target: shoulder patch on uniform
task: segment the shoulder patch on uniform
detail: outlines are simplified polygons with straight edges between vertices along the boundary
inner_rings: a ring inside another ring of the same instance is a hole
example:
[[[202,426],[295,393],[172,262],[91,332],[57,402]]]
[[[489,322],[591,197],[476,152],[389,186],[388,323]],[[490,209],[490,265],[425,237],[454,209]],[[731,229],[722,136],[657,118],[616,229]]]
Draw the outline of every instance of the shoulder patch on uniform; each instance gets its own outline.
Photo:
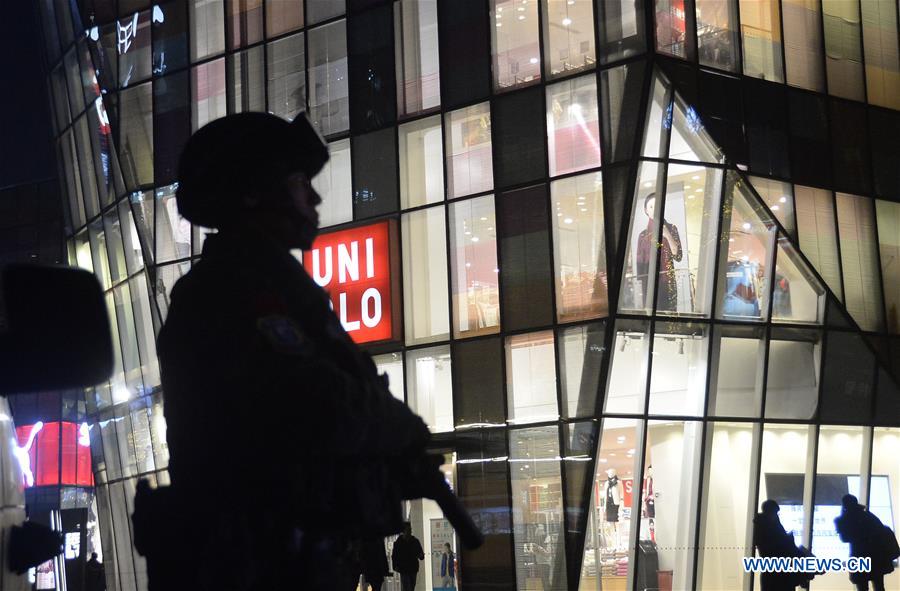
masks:
[[[279,352],[294,355],[309,355],[313,349],[312,343],[302,332],[293,320],[287,316],[277,315],[269,315],[258,319],[256,323],[258,329],[274,349]]]

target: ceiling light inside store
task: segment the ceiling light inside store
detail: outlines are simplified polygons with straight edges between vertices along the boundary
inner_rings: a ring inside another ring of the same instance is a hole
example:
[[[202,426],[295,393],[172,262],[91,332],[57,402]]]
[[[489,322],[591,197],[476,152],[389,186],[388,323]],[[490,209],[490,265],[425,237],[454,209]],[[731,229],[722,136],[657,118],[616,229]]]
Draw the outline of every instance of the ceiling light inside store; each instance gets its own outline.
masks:
[[[580,208],[580,211],[585,212],[587,212],[587,209],[585,208]]]
[[[607,463],[608,460],[605,458],[600,458],[599,461],[601,463]]]
[[[752,227],[750,223],[748,222],[746,222],[742,224],[742,228],[745,230],[749,231],[751,228]]]
[[[480,239],[476,236],[474,236],[471,238],[472,242],[478,242],[479,240]]]
[[[777,211],[781,208],[777,205],[772,205],[774,206],[771,206],[772,211]]]
[[[652,182],[648,181],[643,184],[643,186],[646,188],[652,187]]]
[[[566,218],[563,220],[565,224],[569,224],[573,223],[573,222],[572,218]]]
[[[498,22],[497,24],[496,22],[496,27],[498,28],[502,27],[502,23]]]
[[[699,175],[695,175],[691,177],[693,181],[694,180],[699,180],[700,178],[700,176]]]
[[[466,268],[470,268],[471,267],[471,263],[469,262],[468,261],[465,265]]]
[[[741,257],[741,260],[746,263],[749,262],[749,256],[747,255],[745,255]]]
[[[519,7],[517,10],[520,12],[524,12],[525,10],[525,8],[523,7]]]
[[[523,15],[519,15],[518,18],[518,20],[523,21],[521,20],[525,20],[525,16]]]
[[[573,21],[569,18],[565,18],[562,20],[562,24],[565,26],[569,26],[572,22]]]
[[[787,197],[783,196],[778,200],[782,203],[786,203],[787,201]]]
[[[617,443],[624,443],[626,438],[624,437],[626,436],[618,436],[617,439]]]
[[[483,221],[487,221],[487,217],[481,217],[480,220]]]
[[[538,59],[538,58],[533,57],[529,60],[531,64],[537,64],[539,60]]]
[[[688,195],[688,199],[691,200],[695,199],[695,195]]]

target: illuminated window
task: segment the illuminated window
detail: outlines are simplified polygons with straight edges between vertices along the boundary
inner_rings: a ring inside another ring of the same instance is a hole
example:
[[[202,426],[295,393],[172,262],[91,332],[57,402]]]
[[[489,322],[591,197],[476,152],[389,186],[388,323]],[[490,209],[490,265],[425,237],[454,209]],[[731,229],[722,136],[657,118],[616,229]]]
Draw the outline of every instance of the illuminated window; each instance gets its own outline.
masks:
[[[231,82],[228,91],[228,106],[230,111],[236,113],[248,111],[265,111],[265,62],[264,49],[261,45],[247,50],[231,54],[226,57],[229,76]]]
[[[304,111],[306,107],[306,95],[304,34],[300,33],[271,43],[266,46],[267,56],[267,77],[269,110],[275,114],[291,121],[300,111]]]
[[[507,337],[506,344],[508,406],[510,423],[523,423],[555,420],[559,418],[556,390],[557,384],[554,356],[554,335],[549,330],[536,333]]]
[[[490,104],[488,102],[450,112],[445,117],[446,151],[449,197],[457,197],[486,191],[493,188],[492,154]]]
[[[226,11],[227,41],[228,49],[234,49],[259,42],[263,35],[263,0],[226,0]]]
[[[303,26],[304,0],[266,0],[265,12],[266,16],[266,35],[270,38],[301,28]],[[319,4],[323,3],[312,0],[311,5]],[[312,5],[309,10],[313,10]]]
[[[492,40],[494,83],[495,89],[505,89],[534,82],[540,79],[541,75],[538,23],[538,1],[524,2],[517,0],[491,0]]]
[[[596,77],[591,75],[585,77],[558,83],[547,88],[547,137],[550,175],[552,176],[600,166],[600,145]]]
[[[738,57],[736,0],[696,0],[696,21],[698,41],[698,54],[701,65],[705,65],[730,71],[736,71],[738,67]]]
[[[450,207],[451,278],[453,300],[454,336],[458,338],[498,332],[500,326],[499,281],[497,259],[496,226],[493,195],[453,203]]]
[[[398,113],[402,115],[425,111],[440,106],[440,88],[437,7],[437,2],[423,2],[416,0],[400,0],[394,3],[395,40]]]
[[[409,406],[417,414],[421,416],[432,432],[444,432],[453,430],[453,406],[450,349],[449,345],[440,346],[410,351],[406,354]]]
[[[822,53],[822,24],[821,5],[818,0],[782,0],[783,24],[785,40],[785,57],[787,82],[791,85],[816,91],[824,91],[825,77]]]
[[[226,115],[225,70],[225,62],[222,58],[194,67],[192,71],[191,80],[192,98],[191,102],[192,112],[192,129],[197,130],[213,120]]]
[[[402,215],[402,232],[403,280],[406,340],[407,345],[443,340],[449,337],[449,323],[446,240],[444,206],[438,206]]]
[[[400,154],[400,187],[401,207],[404,209],[437,202],[444,199],[443,153],[443,143],[440,116],[435,116],[401,125],[398,130]]]
[[[740,0],[741,35],[743,47],[744,74],[770,81],[783,82],[782,52],[780,26],[780,2],[776,0]]]
[[[309,95],[310,108],[309,113],[311,120],[323,135],[338,133],[349,129],[349,110],[346,29],[345,20],[309,31]]]
[[[550,77],[593,67],[596,61],[596,54],[594,44],[594,27],[593,2],[589,0],[544,0],[542,3],[544,28],[544,46],[546,69]]]

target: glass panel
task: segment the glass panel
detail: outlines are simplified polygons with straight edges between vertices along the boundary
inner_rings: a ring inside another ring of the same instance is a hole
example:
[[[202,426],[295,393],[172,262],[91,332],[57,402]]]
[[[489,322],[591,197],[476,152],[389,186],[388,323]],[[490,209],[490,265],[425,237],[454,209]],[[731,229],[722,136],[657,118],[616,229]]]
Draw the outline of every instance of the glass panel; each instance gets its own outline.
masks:
[[[448,113],[445,117],[447,170],[448,174],[448,191],[451,198],[487,191],[493,188],[493,183],[490,103],[486,102]]]
[[[593,2],[589,0],[548,0],[542,2],[544,30],[545,69],[550,77],[561,75],[593,67],[596,61],[596,54],[594,44],[594,27]]]
[[[754,512],[753,480],[759,428],[747,423],[714,423],[708,428],[706,446],[707,461],[700,529],[701,542],[700,546],[697,588],[736,591],[740,591],[748,586],[751,576],[741,568],[741,558],[753,555],[751,519]]]
[[[692,105],[687,105],[680,98],[674,101],[675,105],[674,112],[667,115],[670,119],[674,115],[669,153],[669,158],[674,159],[702,162],[724,162],[724,154],[705,130],[699,114]]]
[[[130,194],[128,200],[132,209],[136,226],[143,246],[143,256],[149,262],[153,262],[154,202],[153,191],[147,191],[145,192],[135,192]]]
[[[100,283],[101,287],[104,291],[110,288],[112,283],[106,245],[105,233],[102,221],[103,220],[99,219],[88,226],[88,233],[90,241],[91,257],[96,275]]]
[[[383,130],[359,136],[353,136],[351,140],[352,152],[357,156],[352,159],[353,169],[353,177],[354,220],[396,211],[398,207],[397,150],[395,131],[392,127]]]
[[[263,0],[226,0],[226,24],[228,32],[227,39],[228,49],[234,49],[261,41],[263,36]]]
[[[670,322],[657,322],[655,326],[650,388],[649,413],[660,415],[679,415],[698,416],[703,414],[707,379],[708,339],[709,328],[705,325]]]
[[[417,0],[400,0],[394,3],[395,35],[395,49],[398,114],[407,115],[429,110],[440,105],[440,84],[437,9],[437,2],[421,2]]]
[[[827,335],[824,360],[822,364],[822,399],[819,416],[823,422],[835,422],[865,424],[872,420],[873,400],[875,393],[875,379],[876,359],[868,343],[861,334],[835,331],[830,331]]]
[[[539,582],[544,590],[562,591],[567,589],[565,562],[565,538],[563,524],[563,504],[561,474],[559,458],[559,442],[558,427],[552,426],[510,431],[509,436],[510,453],[509,457],[513,506],[513,534],[516,568],[517,590],[524,591],[534,588],[533,584]]]
[[[157,394],[152,397],[152,405],[149,412],[149,419],[152,439],[153,441],[154,462],[157,468],[163,468],[168,466],[169,460],[169,454],[166,437],[166,432],[167,428],[164,416],[162,394]]]
[[[642,521],[655,515],[655,493],[646,486],[651,480],[635,486],[635,474],[639,473],[641,453],[636,453],[643,441],[643,422],[633,419],[605,418],[603,422],[593,485],[581,577],[580,591],[591,591],[597,589],[628,589],[627,581],[634,578],[634,552],[638,522],[635,510],[640,511]]]
[[[62,135],[59,142],[62,163],[66,179],[68,203],[72,218],[73,224],[76,228],[83,226],[86,220],[80,174],[78,163],[78,153],[75,148],[72,131],[68,130]]]
[[[401,205],[403,209],[434,203],[444,199],[443,157],[442,148],[443,143],[440,116],[436,116],[401,125],[398,130],[400,154],[400,190]]]
[[[131,303],[134,310],[136,335],[142,364],[141,369],[146,392],[160,385],[159,365],[155,343],[155,335],[152,322],[151,303],[147,287],[147,278],[142,274],[129,281],[131,299]]]
[[[491,0],[491,16],[494,23],[492,30],[492,44],[494,83],[494,89],[505,89],[539,80],[541,76],[538,13],[538,2],[523,3],[517,0]]]
[[[872,199],[839,193],[836,193],[838,227],[840,238],[841,265],[844,277],[846,309],[863,330],[872,331],[883,330],[884,323],[876,241],[875,215]]]
[[[189,7],[191,28],[190,34],[191,42],[191,61],[195,62],[212,55],[225,52],[225,5],[224,0],[191,0]]]
[[[655,0],[656,19],[655,24],[656,48],[659,52],[681,58],[687,58],[690,52],[691,41],[686,34],[687,30],[685,4],[685,0]]]
[[[719,303],[718,316],[731,319],[764,320],[768,313],[768,288],[771,275],[772,252],[775,240],[775,228],[769,217],[761,210],[764,206],[760,205],[741,179],[728,172],[725,203],[723,209],[723,226],[722,241],[728,245],[727,256],[722,257],[719,273]]]
[[[834,204],[830,191],[796,185],[795,189],[799,244],[800,248],[804,255],[813,265],[839,299],[843,299],[840,274],[840,265],[834,215]]]
[[[885,303],[887,314],[887,330],[893,334],[900,334],[900,204],[878,200],[876,202],[877,226]]]
[[[146,11],[141,13],[135,13],[118,21],[118,51],[119,83],[122,88],[150,77],[152,72],[151,39],[151,11]]]
[[[173,183],[178,179],[178,163],[183,149],[191,134],[192,114],[189,72],[183,71],[154,81],[153,87],[154,95],[153,105],[154,111],[154,181],[157,185]]]
[[[196,130],[215,119],[226,116],[225,63],[222,58],[194,67],[191,76],[192,102],[192,129]]]
[[[324,136],[349,130],[349,104],[347,74],[347,57],[346,24],[344,20],[309,31],[309,99],[310,107],[309,114],[312,121]]]
[[[157,268],[157,273],[156,282],[151,286],[159,309],[160,317],[161,322],[165,320],[170,302],[170,293],[176,281],[190,270],[190,262],[186,261],[182,263],[165,265]]]
[[[119,328],[119,334],[122,350],[122,365],[125,376],[125,384],[130,398],[143,394],[145,390],[141,370],[141,364],[138,349],[130,291],[127,283],[114,289],[113,294]]]
[[[351,148],[349,139],[343,139],[329,144],[330,159],[325,165],[322,170],[312,181],[313,188],[320,194],[323,203],[318,207],[320,227],[325,227],[353,220],[353,209],[351,175]]]
[[[551,183],[551,199],[556,205],[555,222],[552,226],[555,258],[556,296],[557,317],[560,322],[574,321],[608,315],[607,270],[604,224],[604,212],[601,174],[597,172],[561,180]]]
[[[227,55],[226,60],[231,82],[227,95],[228,108],[230,112],[265,111],[265,58],[262,45],[247,50]]]
[[[155,470],[149,421],[148,399],[145,398],[132,404],[131,417],[132,436],[134,441],[136,467],[138,473],[145,473]]]
[[[793,186],[789,183],[758,177],[751,176],[747,179],[775,217],[792,237],[796,237],[796,229],[794,209]]]
[[[688,422],[650,421],[648,425],[644,464],[644,485],[648,497],[654,500],[654,507],[648,510],[647,518],[640,521],[639,543],[655,542],[657,551],[658,571],[668,571],[672,579],[672,589],[691,589],[693,556],[696,545],[695,533],[697,498],[699,491],[699,459],[703,426],[698,422]],[[658,583],[653,575],[652,563],[641,564],[650,557],[641,552],[636,555],[635,575],[638,588],[646,588]]]
[[[601,365],[605,351],[605,339],[606,321],[561,329],[557,333],[557,353],[559,357],[560,376],[562,399],[562,411],[565,418],[587,417],[595,415],[597,398],[599,391]]]
[[[532,88],[524,91],[502,96],[492,103],[492,141],[496,149],[494,161],[495,169],[495,185],[499,188],[517,185],[545,177],[547,168],[545,116],[544,93],[540,88]]]
[[[92,258],[91,244],[88,237],[88,230],[84,230],[74,238],[75,246],[75,260],[74,264],[93,273],[94,269]],[[101,262],[98,261],[98,268]]]
[[[125,263],[125,257],[123,239],[118,214],[115,208],[102,217],[106,247],[109,257],[109,270],[110,278],[113,283],[117,283],[126,278],[128,274]]]
[[[411,409],[423,419],[432,432],[453,431],[453,402],[450,348],[448,344],[442,346],[415,350],[406,352],[408,403]]]
[[[629,0],[613,0],[598,3],[598,22],[600,29],[600,40],[601,46],[600,57],[601,63],[610,63],[644,51],[645,47],[645,35],[643,3]]]
[[[890,0],[861,1],[864,47],[865,53],[867,88],[867,102],[897,110],[900,109],[900,57],[898,49],[897,3]]]
[[[403,361],[403,354],[398,352],[371,356],[377,368],[378,373],[387,377],[391,394],[400,401],[405,402],[405,391]]]
[[[178,214],[176,194],[177,185],[170,185],[156,190],[157,209],[156,216],[156,261],[160,263],[189,257],[191,253],[191,227],[189,222]]]
[[[153,75],[163,75],[169,71],[181,69],[188,64],[187,12],[185,3],[177,0],[165,4],[153,6],[151,33],[153,42],[152,53]]]
[[[396,63],[393,36],[387,33],[393,29],[393,16],[392,3],[377,2],[380,6],[356,13],[355,18],[348,20],[348,53],[351,57],[348,62],[350,95],[361,98],[350,103],[350,121],[355,133],[379,129],[394,122],[397,116],[396,79]]]
[[[642,162],[638,176],[638,185],[635,190],[634,209],[631,217],[627,248],[625,256],[626,261],[620,297],[619,312],[649,313],[652,309],[657,263],[657,243],[658,227],[661,209],[656,207],[656,192],[654,188],[660,180],[659,176],[662,172],[658,164],[651,162]]]
[[[79,61],[74,47],[64,56],[64,61],[66,78],[71,111],[75,116],[84,111],[85,107],[84,97],[81,91]]]
[[[740,0],[740,11],[741,33],[743,49],[744,74],[770,81],[783,82],[783,75],[779,0]]]
[[[56,115],[56,120],[57,130],[61,130],[68,126],[71,121],[71,116],[66,86],[65,72],[61,64],[52,70],[50,77],[50,82],[54,99],[53,108]]]
[[[672,120],[672,94],[668,85],[660,76],[654,76],[653,86],[642,149],[642,155],[646,157],[658,158],[665,157],[668,143],[668,133],[671,128]]]
[[[720,194],[722,186],[722,174],[721,170],[687,165],[670,164],[667,171],[668,175],[658,276],[656,309],[660,313],[710,315],[718,219],[720,212]],[[645,198],[647,209],[656,207],[655,200]],[[655,242],[655,236],[649,236],[650,243]]]
[[[332,17],[338,16],[344,13],[346,9],[345,4],[345,0],[307,0],[307,16],[310,24],[322,21]]]
[[[297,113],[306,110],[306,95],[304,34],[300,33],[289,37],[267,44],[267,64],[268,106],[270,111],[286,119],[292,120]]]
[[[266,0],[265,15],[266,13],[266,35],[270,38],[301,28],[303,26],[304,0]],[[311,12],[315,9],[311,5],[318,4],[322,4],[321,0],[311,0],[309,9]]]
[[[765,418],[772,418],[810,420],[816,414],[821,366],[821,334],[815,331],[783,329],[773,329],[769,346],[765,406]]]
[[[825,40],[825,50],[828,90],[831,95],[862,101],[866,95],[863,76],[861,34],[859,4],[856,0],[822,0]]]
[[[79,156],[80,170],[80,178],[82,182],[83,194],[85,201],[85,209],[88,219],[92,218],[99,214],[100,206],[98,200],[99,193],[96,173],[101,172],[93,167],[98,154],[91,145],[88,127],[88,117],[83,116],[73,124],[72,129],[74,133],[75,145]]]
[[[489,337],[485,339],[454,342],[452,351],[454,380],[454,400],[455,422],[457,429],[481,426],[505,425],[505,390],[502,373],[503,357],[503,347],[499,337]]]
[[[151,85],[148,83],[120,92],[120,159],[127,190],[133,190],[153,182],[153,136],[152,117],[153,101]]]
[[[554,337],[552,331],[544,331],[536,333],[506,337],[506,346],[507,390],[509,415],[508,422],[513,424],[557,420],[559,416],[556,387],[557,383],[554,354]]]
[[[713,373],[710,380],[709,414],[726,417],[759,417],[761,412],[763,374],[765,367],[765,345],[764,332],[762,328],[739,327],[716,325],[714,331],[712,369]]]
[[[783,27],[785,39],[785,56],[788,84],[815,91],[824,91],[824,74],[822,52],[821,5],[818,0],[782,0],[783,14]]]
[[[89,131],[94,147],[92,151],[94,167],[99,183],[99,195],[101,203],[101,208],[111,203],[125,191],[122,175],[119,165],[119,158],[115,146],[109,117],[102,99],[98,97],[87,111],[87,116]]]
[[[402,251],[406,340],[407,345],[443,340],[449,338],[449,324],[445,211],[441,206],[402,215],[402,234],[404,238]]]
[[[783,234],[779,234],[776,257],[772,309],[772,320],[796,323],[812,323],[821,324],[824,318],[825,302],[825,289],[812,274],[791,243]]]
[[[598,166],[601,164],[596,78],[593,74],[584,77],[555,84],[547,87],[547,137],[550,177]]]
[[[613,413],[643,413],[645,408],[650,336],[650,321],[630,320],[619,320],[616,324],[616,332],[613,343],[611,366],[603,409],[604,414]]]
[[[696,16],[698,43],[699,64],[730,71],[736,71],[738,67],[737,16],[737,8],[735,0],[696,0]]]
[[[900,488],[897,484],[900,480],[900,464],[896,461],[900,454],[900,429],[894,428],[876,428],[873,435],[871,471],[868,502],[860,499],[860,502],[867,505],[871,513],[878,517],[882,523],[896,532],[900,523],[897,512],[900,507]],[[900,587],[900,573],[896,569],[891,573],[886,575],[884,581],[886,589],[896,588]]]
[[[499,287],[494,205],[493,196],[489,195],[450,204],[450,215],[451,275],[453,299],[454,339],[498,332],[500,327]]]

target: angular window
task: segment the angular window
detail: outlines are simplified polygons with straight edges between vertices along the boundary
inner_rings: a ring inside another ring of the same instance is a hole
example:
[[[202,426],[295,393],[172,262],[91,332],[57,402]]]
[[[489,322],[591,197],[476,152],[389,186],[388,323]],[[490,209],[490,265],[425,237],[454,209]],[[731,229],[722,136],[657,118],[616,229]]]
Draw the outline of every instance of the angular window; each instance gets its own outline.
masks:
[[[563,503],[561,470],[559,458],[559,434],[556,426],[509,431],[509,458],[511,486],[513,503],[513,536],[515,556],[517,591],[524,591],[534,588],[527,582],[536,578],[545,590],[560,591],[569,588],[566,582],[565,536],[561,525],[563,521]]]
[[[555,84],[547,87],[547,135],[550,177],[601,165],[596,76],[590,75],[584,77]]]
[[[118,21],[117,26],[117,41],[119,76],[119,86],[125,87],[150,77],[152,72],[151,41],[151,11],[147,11],[140,13],[136,12]]]
[[[351,175],[351,148],[349,139],[343,139],[329,144],[329,150],[330,158],[321,171],[312,181],[313,188],[319,193],[322,199],[322,204],[318,207],[320,218],[320,227],[325,227],[351,221],[353,217],[353,209]]]
[[[53,109],[56,115],[56,125],[58,131],[66,128],[71,123],[71,116],[66,85],[65,72],[61,64],[51,71],[50,78],[50,83],[54,100]]]
[[[78,160],[78,154],[74,144],[72,130],[68,130],[59,138],[60,158],[62,163],[65,177],[69,207],[73,224],[76,229],[85,224],[86,219]]]
[[[447,113],[445,119],[446,164],[448,176],[447,182],[449,197],[458,197],[490,190],[493,188],[493,182],[490,103],[486,102]]]
[[[603,410],[604,414],[615,413],[638,414],[644,412],[647,386],[650,333],[649,321],[623,319],[616,322],[611,363]]]
[[[225,52],[225,0],[191,0],[189,7],[191,29],[190,33],[191,45],[191,62],[197,62],[209,56]]]
[[[761,412],[762,391],[765,351],[764,329],[755,327],[716,325],[714,329],[713,351],[708,411],[710,415],[725,417],[759,417]]]
[[[231,54],[226,57],[230,83],[228,90],[228,112],[237,113],[248,111],[265,111],[265,60],[264,49],[261,45],[247,50]]]
[[[300,33],[289,37],[267,44],[267,63],[268,107],[271,112],[291,121],[301,111],[306,111],[306,95],[304,33]]]
[[[703,414],[707,375],[708,343],[708,326],[671,322],[656,322],[653,343],[652,374],[650,383],[649,414],[699,416]]]
[[[125,261],[126,271],[129,276],[134,274],[142,269],[144,265],[143,254],[141,243],[135,223],[127,200],[121,200],[117,207],[122,226],[123,253]]]
[[[400,188],[401,208],[406,209],[444,200],[443,151],[443,142],[440,115],[400,125],[398,130],[400,154]]]
[[[347,58],[346,21],[339,21],[326,26],[311,30],[309,34],[309,113],[311,120],[323,135],[335,134],[349,129],[349,102],[347,76]]]
[[[153,191],[146,191],[144,192],[134,192],[129,195],[128,201],[132,209],[135,222],[141,241],[144,246],[143,256],[151,263],[154,259],[153,247],[154,233],[154,196]]]
[[[378,373],[387,377],[391,394],[401,402],[405,402],[405,394],[403,354],[398,352],[372,356],[374,364],[375,363]]]
[[[660,166],[653,162],[641,162],[638,178],[638,186],[635,192],[634,207],[630,222],[627,250],[625,256],[626,261],[622,283],[619,308],[621,312],[649,313],[652,311],[657,261],[657,237],[661,208],[656,208],[657,192],[654,188],[662,171]],[[680,244],[669,241],[665,253],[681,254]],[[675,235],[670,232],[674,241]]]
[[[499,280],[497,257],[496,226],[493,196],[489,195],[450,204],[451,279],[453,300],[454,338],[460,338],[498,332],[500,327]]]
[[[83,194],[85,201],[85,210],[88,219],[95,217],[100,212],[100,205],[98,201],[98,174],[102,174],[102,169],[94,166],[99,163],[99,152],[95,151],[91,143],[88,125],[88,116],[83,116],[74,122],[72,128],[79,158],[80,168],[80,178],[83,185]]]
[[[863,75],[861,33],[859,3],[855,0],[822,0],[825,40],[825,48],[827,79],[829,94],[859,101],[865,100],[865,89]]]
[[[603,2],[597,3],[598,17],[598,24],[600,28],[600,48],[599,55],[601,63],[607,64],[643,52],[646,45],[645,35],[643,3],[629,0],[610,0]]]
[[[141,364],[138,349],[130,291],[127,282],[113,289],[112,295],[118,321],[118,329],[122,352],[122,369],[124,373],[125,386],[127,389],[129,398],[140,396],[144,393],[143,379],[141,371]]]
[[[437,2],[421,2],[417,0],[400,0],[394,3],[396,74],[398,111],[399,115],[410,115],[440,106],[440,84],[437,9]]]
[[[687,35],[686,11],[685,0],[655,0],[655,26],[656,48],[659,52],[681,58],[688,58],[692,53],[692,35]]]
[[[729,71],[736,71],[738,67],[737,10],[736,0],[696,0],[696,21],[698,41],[698,52],[700,64]]]
[[[812,451],[815,444],[815,428],[806,425],[784,424],[765,424],[763,432],[763,440],[757,509],[767,499],[775,500],[780,506],[779,518],[786,532],[792,536],[795,545],[805,544],[805,535],[808,516],[805,509],[805,499],[811,498],[813,481],[812,475],[813,457]],[[830,529],[829,534],[834,536],[833,523],[825,520],[822,527]]]
[[[601,126],[603,130],[601,134],[602,146],[606,153],[605,159],[608,163],[624,161],[632,157],[634,142],[640,138],[635,132],[642,111],[640,97],[643,93],[645,64],[640,62],[636,62],[601,71],[601,79],[600,96],[605,97],[602,106]]]
[[[795,185],[796,209],[798,227],[799,245],[802,252],[813,265],[839,299],[843,300],[843,293],[841,287],[841,274],[834,214],[834,204],[831,191]]]
[[[354,133],[376,130],[392,124],[397,119],[396,76],[396,63],[393,37],[390,33],[393,27],[392,3],[387,4],[379,2],[381,6],[356,13],[347,21],[348,56],[348,85],[350,89],[350,120]]]
[[[728,247],[721,257],[718,282],[718,317],[729,319],[756,320],[765,320],[768,314],[768,288],[772,270],[772,258],[775,242],[775,226],[744,182],[732,173],[727,173],[723,213],[722,244]]]
[[[173,260],[185,258],[191,256],[191,224],[179,214],[177,207],[176,192],[176,185],[170,185],[156,190],[156,263],[163,263]]]
[[[523,3],[518,0],[491,0],[492,42],[494,89],[507,89],[524,84],[533,83],[541,78],[540,56],[538,2]]]
[[[840,238],[840,249],[845,291],[845,299],[847,310],[863,330],[872,331],[883,330],[883,312],[879,271],[875,215],[872,199],[839,193],[836,195],[838,227]]]
[[[556,336],[557,350],[559,361],[562,398],[562,411],[565,418],[589,417],[595,415],[597,398],[599,391],[600,371],[605,351],[605,337],[606,321],[559,329]]]
[[[353,180],[354,220],[396,211],[398,207],[397,168],[397,147],[394,128],[390,128],[363,135],[354,135],[351,140],[353,172]]]
[[[130,293],[134,311],[136,332],[142,364],[142,372],[144,379],[145,387],[149,389],[160,385],[159,365],[155,342],[155,335],[152,321],[151,304],[147,287],[147,279],[143,273],[129,281]]]
[[[783,76],[780,13],[779,0],[740,0],[740,11],[741,33],[743,49],[744,74],[770,81],[783,82]]]
[[[263,34],[263,0],[226,0],[227,48],[231,50],[256,43],[262,40]]]
[[[866,67],[867,95],[867,102],[900,111],[900,55],[898,55],[898,29],[897,25],[898,7],[897,3],[890,0],[877,0],[860,2]]]
[[[886,312],[887,312],[887,330],[894,335],[900,333],[900,204],[891,202],[876,200],[877,226]]]
[[[814,91],[824,92],[825,77],[822,52],[821,5],[818,0],[782,0],[784,22],[786,75],[788,84]]]
[[[266,37],[271,38],[293,31],[302,27],[304,23],[304,0],[266,0],[265,15],[266,13]],[[309,9],[312,13],[313,9],[312,5],[324,3],[320,1],[312,0]]]
[[[164,322],[167,314],[170,303],[170,297],[171,291],[178,279],[179,279],[190,270],[190,261],[186,261],[180,263],[164,265],[157,268],[157,281],[151,287],[160,315],[160,322]]]
[[[226,107],[226,89],[225,62],[222,58],[193,67],[191,74],[192,105],[192,129],[195,131],[210,122],[227,114]]]
[[[109,272],[111,283],[116,284],[127,278],[128,274],[125,262],[125,256],[122,233],[117,210],[114,208],[102,216],[103,228],[109,263]]]
[[[648,107],[649,111],[645,128],[645,135],[642,146],[642,155],[651,158],[665,158],[667,154],[669,132],[672,122],[672,92],[670,86],[659,76],[655,76],[652,84],[653,88]]]
[[[818,399],[821,367],[821,333],[816,331],[778,328],[773,328],[769,345],[765,403],[765,417],[779,419],[811,420],[816,412]]]
[[[594,318],[608,314],[608,304],[603,199],[601,174],[597,172],[561,180],[551,183],[551,198],[556,208],[555,221],[552,226],[554,241],[557,319],[564,322]]]
[[[449,324],[445,211],[444,207],[439,206],[402,215],[402,234],[404,238],[402,251],[406,344],[410,345],[444,340],[449,337]]]
[[[112,284],[109,261],[106,246],[105,230],[101,218],[89,224],[88,229],[88,234],[90,241],[90,246],[92,265],[94,272],[100,283],[101,287],[104,291],[109,289]]]
[[[685,103],[680,98],[674,101],[674,111],[667,115],[668,121],[664,120],[663,125],[672,124],[671,141],[668,156],[672,159],[705,162],[720,163],[724,162],[724,154],[710,137],[705,128],[699,114],[694,107]]]
[[[793,186],[789,183],[758,177],[750,176],[749,180],[753,188],[759,195],[775,217],[792,237],[796,237],[796,227],[794,207]]]
[[[153,126],[152,122],[153,100],[151,84],[148,83],[125,90],[120,93],[120,160],[127,190],[134,190],[153,182]]]
[[[779,233],[778,246],[776,254],[772,309],[772,320],[778,322],[821,324],[824,317],[825,303],[825,289],[813,275],[807,265],[802,260],[790,241],[783,234]]]
[[[444,432],[453,430],[453,404],[450,348],[448,344],[443,346],[412,350],[406,353],[408,403],[411,409],[423,419],[432,432]]]
[[[550,78],[593,67],[596,62],[596,54],[594,44],[594,25],[593,2],[589,0],[544,0],[542,3],[544,28],[545,71]]]
[[[507,392],[509,414],[508,423],[515,424],[550,421],[559,419],[554,351],[554,337],[551,331],[506,337]]]

